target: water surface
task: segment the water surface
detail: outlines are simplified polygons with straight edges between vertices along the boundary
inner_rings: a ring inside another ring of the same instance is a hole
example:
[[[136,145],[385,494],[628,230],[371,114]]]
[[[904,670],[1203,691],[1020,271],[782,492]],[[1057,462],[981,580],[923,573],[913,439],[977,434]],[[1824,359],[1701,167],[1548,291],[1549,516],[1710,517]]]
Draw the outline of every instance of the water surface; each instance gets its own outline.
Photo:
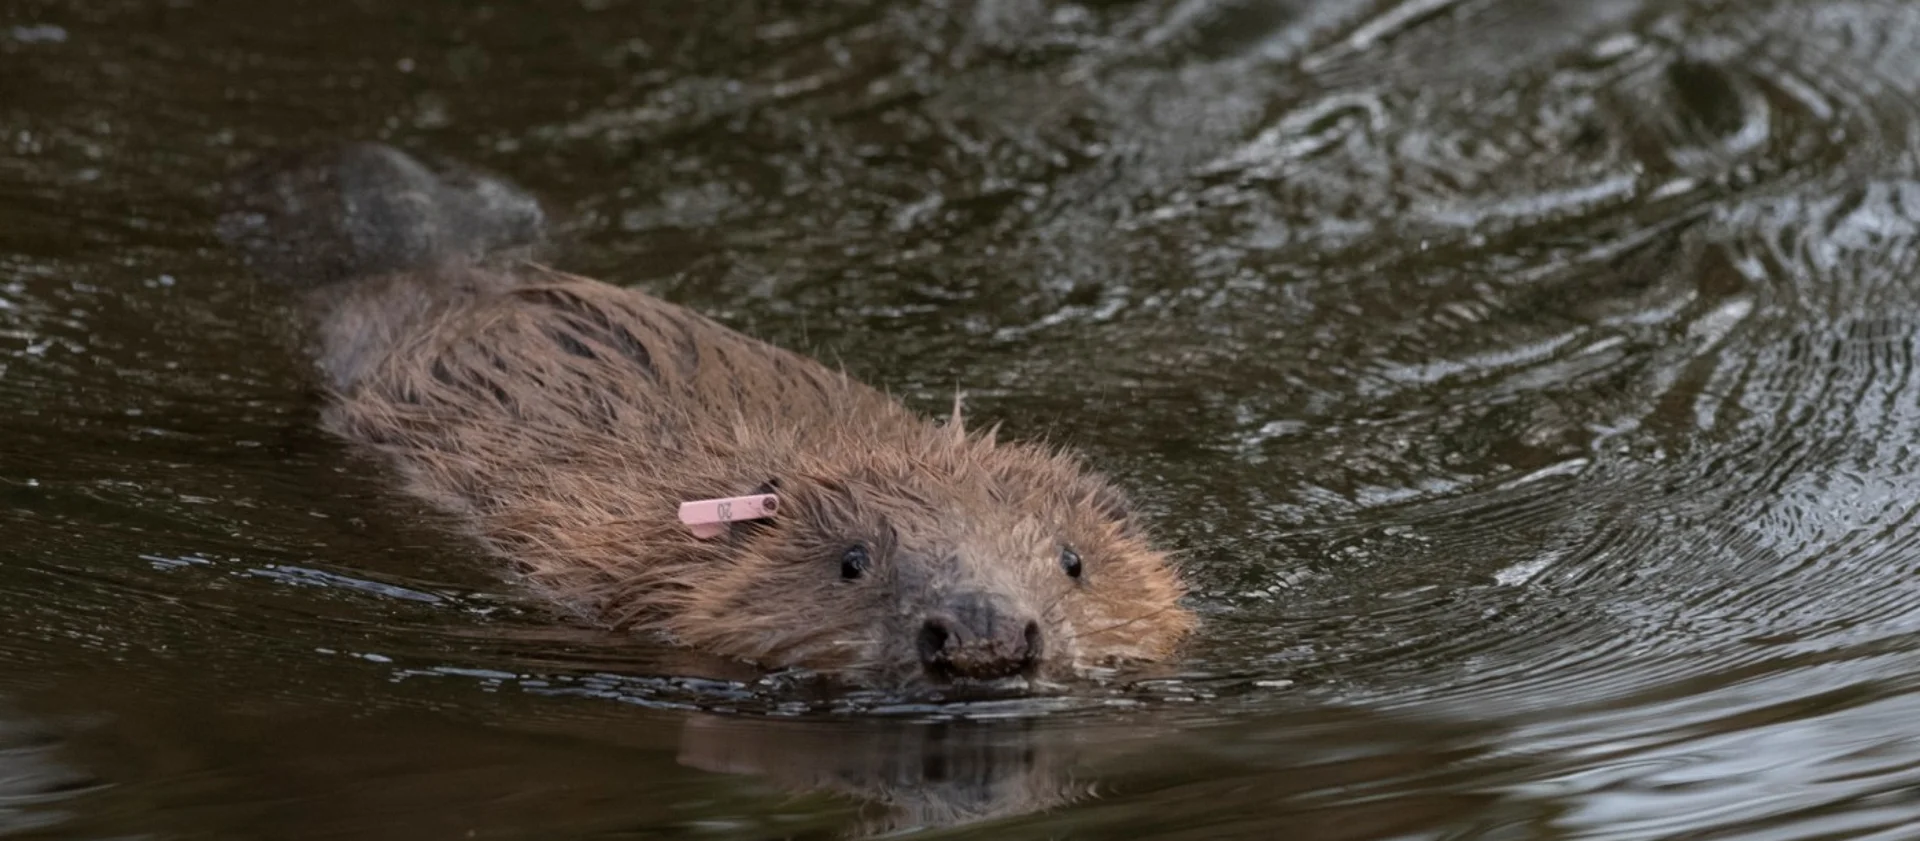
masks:
[[[1889,1],[1282,0],[408,3],[204,0],[17,1],[0,15],[0,836],[31,838],[828,838],[895,832],[944,838],[1889,839],[1920,837],[1920,177],[1920,6]],[[562,265],[692,305],[750,333],[832,360],[932,413],[965,388],[976,414],[1083,449],[1131,490],[1189,570],[1206,627],[1178,663],[1036,701],[935,706],[861,693],[828,696],[690,653],[549,622],[472,549],[391,489],[378,468],[315,432],[313,382],[287,343],[282,311],[213,240],[214,185],[233,168],[272,148],[369,136],[494,168],[542,195],[558,218]]]

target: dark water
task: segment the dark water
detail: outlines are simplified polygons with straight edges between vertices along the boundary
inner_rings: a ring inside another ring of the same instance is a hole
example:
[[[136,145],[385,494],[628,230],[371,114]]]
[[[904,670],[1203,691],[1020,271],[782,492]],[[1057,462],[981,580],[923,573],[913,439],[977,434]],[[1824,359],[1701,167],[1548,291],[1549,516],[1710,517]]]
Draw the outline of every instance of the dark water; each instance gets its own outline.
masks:
[[[821,838],[895,831],[950,838],[1901,839],[1920,836],[1920,9],[1893,0],[1638,2],[1623,0],[760,2],[12,1],[0,21],[0,836],[31,838]],[[980,414],[1084,448],[1132,489],[1191,571],[1206,630],[1170,672],[1097,684],[1048,700],[925,708],[878,696],[816,697],[679,652],[546,623],[473,551],[386,488],[379,470],[312,431],[316,401],[274,305],[212,240],[216,180],[262,150],[370,136],[498,169],[542,195],[562,221],[563,265],[697,306],[755,334],[829,358],[933,411],[964,386]]]

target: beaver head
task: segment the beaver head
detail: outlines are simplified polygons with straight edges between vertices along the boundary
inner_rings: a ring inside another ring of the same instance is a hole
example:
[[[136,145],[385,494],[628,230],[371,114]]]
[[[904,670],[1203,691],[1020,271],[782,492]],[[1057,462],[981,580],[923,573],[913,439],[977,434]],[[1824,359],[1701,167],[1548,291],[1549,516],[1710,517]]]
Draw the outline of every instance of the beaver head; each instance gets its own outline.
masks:
[[[1179,604],[1183,589],[1167,557],[1150,545],[1118,490],[1071,458],[1033,445],[996,443],[992,436],[941,433],[920,448],[883,448],[794,467],[768,483],[780,496],[777,517],[730,526],[731,559],[691,581],[673,632],[688,643],[776,666],[803,666],[858,684],[899,686],[974,683],[1014,677],[1060,679],[1103,664],[1164,658],[1195,622]]]

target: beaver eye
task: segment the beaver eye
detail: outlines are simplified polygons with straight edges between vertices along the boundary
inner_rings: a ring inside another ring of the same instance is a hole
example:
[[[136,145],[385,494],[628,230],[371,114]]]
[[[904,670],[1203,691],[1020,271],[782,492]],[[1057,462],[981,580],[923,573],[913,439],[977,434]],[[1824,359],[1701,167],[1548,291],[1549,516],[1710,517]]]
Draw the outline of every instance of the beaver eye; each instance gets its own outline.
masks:
[[[860,577],[870,564],[868,549],[864,545],[856,544],[847,549],[843,554],[841,560],[841,574],[844,580],[852,580]]]
[[[1064,570],[1069,577],[1077,579],[1081,576],[1083,569],[1082,559],[1071,547],[1063,547],[1060,557],[1060,562]]]

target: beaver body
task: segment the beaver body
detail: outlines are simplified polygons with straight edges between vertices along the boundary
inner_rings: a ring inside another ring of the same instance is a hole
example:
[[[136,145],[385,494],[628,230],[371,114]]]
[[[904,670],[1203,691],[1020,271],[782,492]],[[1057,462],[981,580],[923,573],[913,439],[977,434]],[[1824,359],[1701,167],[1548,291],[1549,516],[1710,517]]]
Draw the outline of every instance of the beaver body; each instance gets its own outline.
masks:
[[[1165,657],[1192,625],[1173,566],[1148,541],[1116,488],[1066,454],[963,430],[958,416],[941,426],[841,373],[646,294],[547,269],[512,255],[538,231],[538,207],[500,181],[428,168],[387,146],[359,145],[274,164],[240,182],[222,229],[266,275],[302,290],[315,356],[332,394],[322,420],[330,431],[391,459],[413,493],[459,518],[542,594],[603,625],[663,632],[684,644],[772,667],[801,666],[869,686],[1071,676],[1090,666]],[[683,501],[769,492],[779,495],[777,516],[730,524],[718,538],[698,538],[676,518]]]

